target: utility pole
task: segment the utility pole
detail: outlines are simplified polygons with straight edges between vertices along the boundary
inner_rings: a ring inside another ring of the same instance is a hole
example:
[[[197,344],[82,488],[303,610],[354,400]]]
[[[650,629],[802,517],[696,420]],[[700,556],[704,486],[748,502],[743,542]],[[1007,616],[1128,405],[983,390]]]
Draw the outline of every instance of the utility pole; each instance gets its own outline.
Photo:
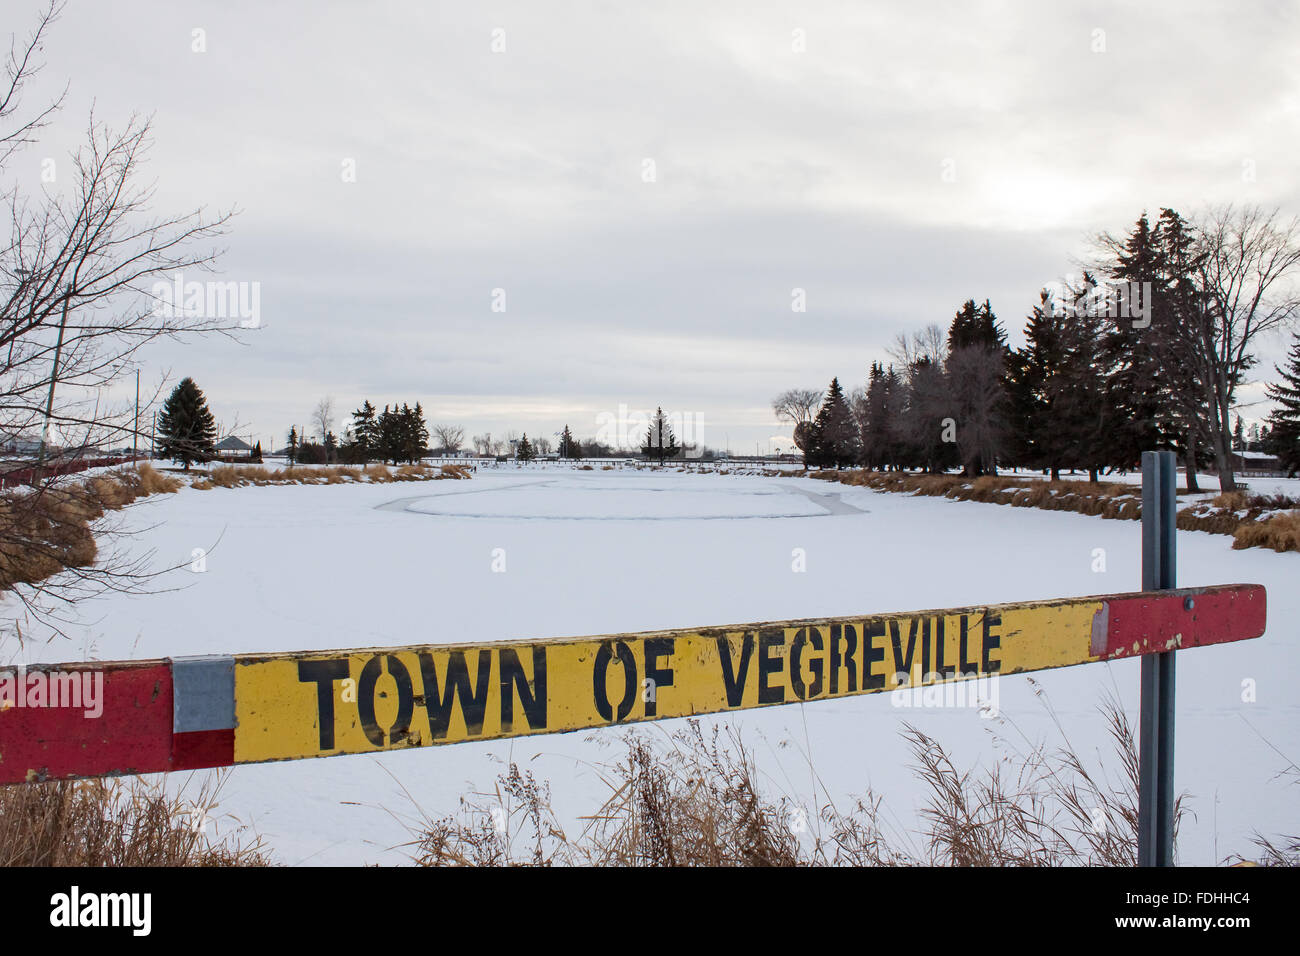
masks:
[[[51,417],[57,379],[57,373],[66,324],[68,305],[72,292],[72,287],[69,283],[65,288],[65,292],[58,334],[45,415],[45,420],[38,455],[38,466],[43,463],[46,454]]]
[[[135,412],[133,426],[133,446],[132,457],[134,461],[138,456],[139,418],[139,395],[140,373],[137,368],[136,379]]]

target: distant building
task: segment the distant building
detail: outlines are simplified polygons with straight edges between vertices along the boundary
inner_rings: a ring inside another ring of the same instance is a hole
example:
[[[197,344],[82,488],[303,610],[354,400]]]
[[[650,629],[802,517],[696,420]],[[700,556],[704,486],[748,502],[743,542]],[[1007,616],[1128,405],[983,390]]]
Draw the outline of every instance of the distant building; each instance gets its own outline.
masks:
[[[1244,476],[1256,475],[1261,476],[1267,476],[1280,475],[1282,471],[1281,464],[1277,456],[1263,452],[1247,451],[1233,451],[1232,456],[1233,470]]]
[[[216,443],[214,449],[218,458],[224,460],[249,459],[253,454],[254,448],[235,436],[231,435]]]
[[[36,437],[31,437],[19,435],[2,435],[0,439],[0,453],[10,456],[24,457],[29,456],[35,456],[40,451],[40,439]]]

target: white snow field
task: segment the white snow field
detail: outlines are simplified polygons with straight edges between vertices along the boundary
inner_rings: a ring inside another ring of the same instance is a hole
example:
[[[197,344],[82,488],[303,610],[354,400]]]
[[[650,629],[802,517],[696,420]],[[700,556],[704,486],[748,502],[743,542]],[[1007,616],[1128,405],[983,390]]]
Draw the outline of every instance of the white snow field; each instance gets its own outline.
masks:
[[[1140,580],[1139,523],[887,493],[800,478],[577,470],[561,464],[480,470],[472,480],[407,484],[218,488],[145,498],[120,514],[131,535],[116,546],[162,566],[188,565],[195,548],[207,549],[205,572],[172,571],[155,582],[152,595],[106,595],[81,605],[69,636],[8,651],[6,663],[362,647],[551,637],[931,608],[1136,590]],[[1263,639],[1181,652],[1178,657],[1176,781],[1194,813],[1181,834],[1181,863],[1212,865],[1234,852],[1249,853],[1252,830],[1271,836],[1300,831],[1300,789],[1286,771],[1300,756],[1300,554],[1231,550],[1231,537],[1178,532],[1178,582],[1184,586],[1256,581],[1269,589],[1269,627]],[[1118,774],[1098,708],[1106,689],[1114,687],[1136,720],[1139,665],[1126,660],[1001,679],[999,721],[970,708],[899,709],[887,693],[701,718],[706,727],[729,723],[752,746],[768,790],[802,802],[815,829],[816,807],[873,788],[885,798],[884,818],[899,835],[915,832],[924,793],[910,768],[900,729],[909,721],[948,746],[960,768],[1012,759],[1028,738],[1060,745],[1052,713],[1080,755],[1104,755]],[[609,795],[592,764],[618,756],[622,729],[236,767],[222,790],[220,812],[253,826],[280,862],[290,865],[402,863],[415,801],[432,817],[454,813],[461,795],[488,788],[510,759],[551,782],[554,807],[571,831]],[[638,725],[649,736],[675,732],[681,720]],[[492,571],[494,549],[504,549],[505,573]],[[793,571],[796,548],[806,554],[806,572]],[[235,821],[223,815],[215,832],[229,832]],[[1255,701],[1243,702],[1245,683],[1253,681]]]

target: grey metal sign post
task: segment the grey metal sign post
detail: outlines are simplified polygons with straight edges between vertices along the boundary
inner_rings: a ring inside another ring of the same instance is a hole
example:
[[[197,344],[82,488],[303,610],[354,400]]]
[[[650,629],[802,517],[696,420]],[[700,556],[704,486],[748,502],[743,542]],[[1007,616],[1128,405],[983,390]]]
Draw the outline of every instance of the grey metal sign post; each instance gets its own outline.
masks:
[[[1173,785],[1175,698],[1175,650],[1142,656],[1139,746],[1138,866],[1173,866],[1173,823],[1174,801]],[[1173,589],[1176,585],[1176,460],[1173,452],[1144,452],[1142,456],[1142,591]]]

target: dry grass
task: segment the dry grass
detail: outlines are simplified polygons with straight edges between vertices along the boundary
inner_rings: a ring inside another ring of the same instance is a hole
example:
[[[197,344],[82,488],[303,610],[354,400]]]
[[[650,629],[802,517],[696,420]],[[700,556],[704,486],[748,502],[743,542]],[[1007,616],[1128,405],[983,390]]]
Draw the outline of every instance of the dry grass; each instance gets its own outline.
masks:
[[[0,787],[0,866],[81,866],[100,867],[143,866],[258,866],[270,864],[259,837],[246,845],[239,842],[244,826],[215,843],[208,835],[209,828],[218,829],[223,821],[213,818],[223,774],[204,784],[195,800],[187,800],[182,793],[169,796],[159,784],[146,784],[142,779],[66,781]]]
[[[600,866],[787,866],[800,864],[798,836],[784,822],[792,815],[784,802],[769,803],[758,793],[752,757],[737,743],[735,752],[705,739],[695,720],[665,748],[654,748],[638,733],[627,734],[624,759],[603,769],[612,795],[587,821],[582,836],[569,840],[551,810],[549,786],[513,764],[498,779],[494,793],[476,793],[473,800],[464,800],[459,814],[435,819],[424,817],[414,829],[414,861],[422,866],[546,866],[562,864]]]
[[[653,745],[638,731],[625,734],[622,759],[595,767],[611,794],[574,839],[565,834],[551,809],[549,787],[512,763],[492,791],[462,798],[459,814],[432,819],[425,815],[412,827],[415,862],[428,866],[581,865],[604,866],[1135,866],[1136,858],[1138,760],[1133,728],[1115,698],[1105,701],[1100,713],[1112,742],[1111,781],[1104,767],[1092,767],[1075,753],[1057,722],[1064,745],[1054,751],[1039,743],[982,772],[960,771],[939,742],[912,726],[904,732],[916,773],[928,790],[917,830],[908,834],[882,824],[882,799],[871,791],[841,810],[828,796],[813,816],[794,797],[764,793],[750,752],[733,732],[722,745],[717,730],[707,739],[695,720],[675,736]],[[1296,847],[1269,845],[1273,863],[1295,858]],[[1175,807],[1175,838],[1186,811],[1180,797]]]
[[[469,470],[465,465],[448,465],[434,466],[423,463],[402,465],[394,470],[385,464],[373,463],[362,468],[353,466],[300,466],[273,470],[251,466],[222,465],[214,468],[205,476],[194,481],[191,487],[197,490],[275,485],[329,485],[349,483],[380,483],[471,478]]]
[[[1293,551],[1300,551],[1300,509],[1274,515],[1256,523],[1243,524],[1234,531],[1234,549],[1242,549],[1252,547],[1266,547],[1278,552]]]
[[[124,468],[63,485],[16,489],[0,493],[0,593],[21,584],[35,584],[66,569],[91,567],[98,555],[92,524],[107,512],[121,509],[141,497],[153,494],[175,492],[182,486],[178,480],[162,475],[146,463],[136,468]]]
[[[812,472],[810,477],[884,491],[1076,513],[1117,520],[1139,520],[1141,516],[1141,488],[1121,483],[1061,480],[1053,481],[1005,476],[984,476],[973,479],[960,476],[859,470]],[[1278,514],[1300,503],[1283,496],[1257,496],[1238,491],[1218,495],[1212,501],[1194,504],[1177,512],[1177,528],[1235,536],[1233,548],[1268,547],[1278,551],[1300,551],[1300,534],[1296,527],[1300,510]]]

